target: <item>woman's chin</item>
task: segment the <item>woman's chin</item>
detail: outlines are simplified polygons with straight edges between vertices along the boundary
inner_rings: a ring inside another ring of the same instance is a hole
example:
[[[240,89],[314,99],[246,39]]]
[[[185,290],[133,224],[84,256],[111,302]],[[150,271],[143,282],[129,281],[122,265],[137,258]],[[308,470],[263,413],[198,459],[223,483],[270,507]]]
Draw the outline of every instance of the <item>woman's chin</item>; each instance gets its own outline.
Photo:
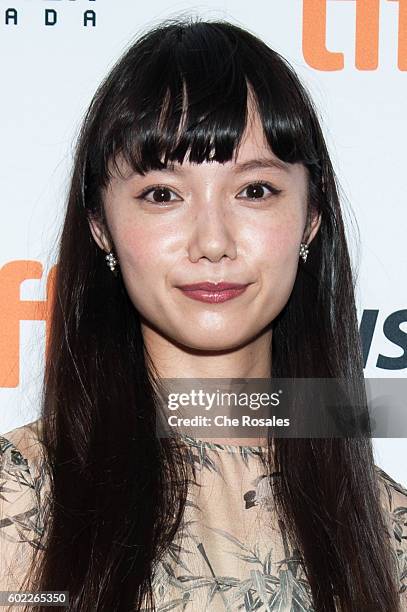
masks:
[[[218,330],[214,331],[209,329],[200,330],[198,334],[196,330],[188,336],[184,328],[182,335],[179,339],[180,343],[184,345],[186,349],[192,349],[201,353],[210,352],[221,352],[234,351],[241,346],[250,340],[242,335],[242,334],[237,331],[228,329],[222,332]]]

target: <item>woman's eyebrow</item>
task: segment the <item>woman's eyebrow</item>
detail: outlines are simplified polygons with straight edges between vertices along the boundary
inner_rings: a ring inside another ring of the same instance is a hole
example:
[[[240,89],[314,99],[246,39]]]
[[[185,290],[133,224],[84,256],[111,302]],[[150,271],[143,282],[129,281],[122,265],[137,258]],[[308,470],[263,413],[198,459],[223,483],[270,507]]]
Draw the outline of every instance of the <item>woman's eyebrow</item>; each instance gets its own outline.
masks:
[[[262,157],[260,158],[252,159],[245,162],[236,163],[232,170],[236,173],[241,173],[250,170],[260,168],[269,168],[278,169],[289,173],[289,164],[284,162],[278,158]]]
[[[265,157],[261,157],[242,162],[237,163],[232,166],[232,171],[236,174],[242,173],[249,170],[261,168],[271,168],[280,170],[289,173],[289,164],[277,158]],[[161,173],[182,174],[184,171],[184,167],[180,164],[168,163],[166,167],[158,169],[156,170]]]

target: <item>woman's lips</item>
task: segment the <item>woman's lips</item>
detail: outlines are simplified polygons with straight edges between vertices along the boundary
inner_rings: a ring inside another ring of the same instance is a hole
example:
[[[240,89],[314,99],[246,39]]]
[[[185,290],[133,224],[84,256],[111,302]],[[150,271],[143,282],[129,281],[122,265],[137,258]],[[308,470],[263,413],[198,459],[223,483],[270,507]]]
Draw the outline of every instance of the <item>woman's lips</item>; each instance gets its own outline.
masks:
[[[208,283],[202,283],[194,285],[185,285],[178,288],[188,297],[192,299],[208,303],[220,303],[229,300],[242,294],[247,288],[248,284],[244,285],[239,284],[225,283],[214,284]]]

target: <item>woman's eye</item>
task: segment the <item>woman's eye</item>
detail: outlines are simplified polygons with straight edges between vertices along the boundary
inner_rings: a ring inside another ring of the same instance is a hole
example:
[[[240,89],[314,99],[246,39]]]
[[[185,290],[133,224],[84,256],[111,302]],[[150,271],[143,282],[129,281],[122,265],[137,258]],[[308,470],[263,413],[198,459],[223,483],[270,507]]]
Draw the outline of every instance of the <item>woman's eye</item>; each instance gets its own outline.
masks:
[[[157,185],[149,188],[143,191],[138,198],[139,199],[152,203],[159,204],[164,204],[176,201],[178,197],[171,199],[171,194],[176,196],[175,192],[170,189],[167,186]],[[263,200],[267,199],[273,195],[277,195],[281,193],[281,190],[266,182],[256,182],[249,185],[239,193],[241,194],[247,191],[247,194],[246,198],[250,200]],[[150,193],[151,197],[147,197]]]
[[[161,186],[157,185],[159,186],[154,186],[149,188],[140,194],[139,198],[150,202],[159,204],[169,202],[175,201],[173,198],[171,201],[171,194],[177,195],[171,190],[165,186]],[[152,199],[145,197],[151,193],[152,195]]]
[[[247,195],[248,199],[253,200],[262,199],[266,199],[271,196],[267,194],[267,190],[273,195],[278,195],[282,191],[276,188],[270,184],[265,182],[257,182],[249,185],[241,192],[247,191]],[[263,196],[266,195],[266,197]]]

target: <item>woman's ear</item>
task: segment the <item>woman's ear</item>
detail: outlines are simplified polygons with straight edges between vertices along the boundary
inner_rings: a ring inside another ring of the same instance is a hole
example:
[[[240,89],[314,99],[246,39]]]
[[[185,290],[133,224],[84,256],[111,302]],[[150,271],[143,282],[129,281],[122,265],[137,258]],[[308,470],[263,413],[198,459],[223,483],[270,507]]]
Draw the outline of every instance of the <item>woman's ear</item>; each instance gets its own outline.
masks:
[[[111,241],[108,236],[108,233],[104,224],[99,219],[94,216],[90,215],[88,218],[89,227],[93,237],[96,242],[101,249],[109,253],[112,249]]]
[[[311,242],[314,238],[318,231],[320,227],[322,218],[321,213],[318,213],[315,211],[307,227],[307,231],[304,235],[304,240],[306,240],[307,244],[310,244]]]

